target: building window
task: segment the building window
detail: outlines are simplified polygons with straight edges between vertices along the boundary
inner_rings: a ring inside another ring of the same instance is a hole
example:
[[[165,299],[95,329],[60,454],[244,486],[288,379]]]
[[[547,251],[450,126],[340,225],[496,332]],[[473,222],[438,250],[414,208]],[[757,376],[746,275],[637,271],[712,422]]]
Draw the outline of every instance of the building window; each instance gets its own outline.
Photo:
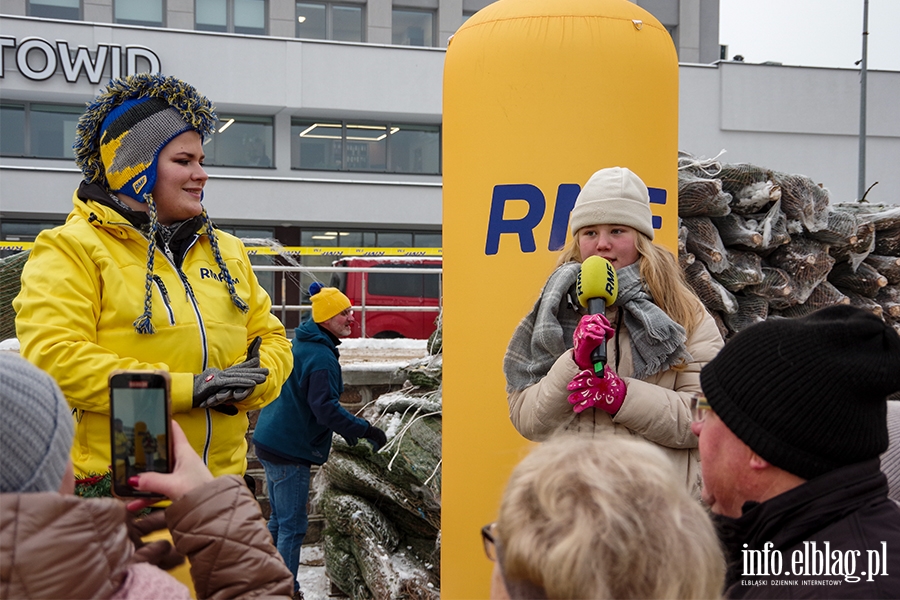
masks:
[[[407,173],[435,174],[440,172],[440,134],[438,126],[426,126],[402,125],[390,137],[390,163],[392,172]]]
[[[0,131],[2,131],[2,135],[0,135],[0,155],[7,156],[26,156],[25,113],[25,106],[21,104],[0,104]]]
[[[27,15],[36,17],[51,18],[74,20],[81,20],[81,0],[28,0]]]
[[[14,221],[4,220],[0,225],[0,240],[12,242],[33,242],[39,233],[62,224],[62,222],[36,222]]]
[[[304,228],[300,234],[300,245],[304,247],[398,247],[409,248],[413,247],[426,248],[441,248],[442,236],[441,232],[385,231],[348,231],[308,229]],[[333,261],[333,257],[327,259]]]
[[[429,174],[440,174],[440,128],[436,126],[397,124],[393,123],[361,123],[296,119],[292,123],[292,169],[360,171]]]
[[[163,18],[164,13],[163,4],[163,0],[114,0],[115,22],[125,24],[162,27],[164,25]]]
[[[308,2],[296,2],[296,38],[325,39],[340,41],[357,42],[363,42],[363,14],[361,6]]]
[[[195,9],[195,26],[196,30],[262,35],[266,35],[266,0],[196,0]]]
[[[343,165],[343,146],[342,141],[343,127],[341,122],[292,120],[291,135],[292,168],[299,169],[328,170],[341,170]]]
[[[434,12],[406,9],[393,9],[392,14],[392,43],[398,45],[433,47]]]
[[[240,116],[220,114],[217,131],[204,143],[205,163],[209,165],[269,168],[273,167],[273,121],[271,117]]]
[[[442,248],[442,233],[414,233],[414,247],[433,248]]]
[[[356,232],[301,229],[300,242],[301,246],[310,247],[319,247],[323,246],[332,247],[374,247],[377,245],[376,240],[376,234],[373,232]]]
[[[32,104],[30,114],[30,154],[35,157],[54,158],[74,158],[73,145],[75,141],[77,123],[83,112],[83,108],[76,106],[44,105]]]
[[[442,236],[440,231],[428,232],[406,231],[343,231],[320,229],[305,229],[300,230],[300,245],[309,247],[368,248],[441,248]],[[306,262],[308,257],[303,257]]]
[[[77,106],[38,104],[19,104],[5,103],[0,106],[0,125],[4,134],[0,137],[0,155],[47,158],[74,159],[74,154],[72,147],[75,140],[75,129],[79,118],[83,112],[83,107]]]

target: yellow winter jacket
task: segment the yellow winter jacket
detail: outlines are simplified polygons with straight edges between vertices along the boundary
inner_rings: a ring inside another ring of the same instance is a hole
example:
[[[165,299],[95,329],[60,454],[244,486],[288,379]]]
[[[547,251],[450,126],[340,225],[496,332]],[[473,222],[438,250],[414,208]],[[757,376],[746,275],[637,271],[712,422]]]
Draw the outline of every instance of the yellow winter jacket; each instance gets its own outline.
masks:
[[[39,234],[22,274],[22,290],[13,302],[22,356],[55,377],[73,410],[76,426],[72,455],[76,474],[105,473],[110,466],[109,375],[115,369],[163,369],[172,375],[172,415],[214,475],[245,473],[246,465],[248,411],[261,408],[275,399],[292,369],[291,346],[281,322],[270,312],[271,300],[252,271],[243,243],[233,236],[217,230],[219,248],[241,298],[251,307],[244,314],[234,305],[220,276],[207,235],[199,231],[186,252],[180,271],[159,247],[155,254],[152,293],[152,322],[155,334],[138,334],[132,324],[143,311],[149,240],[114,209],[94,200],[82,200],[76,191],[73,209],[64,225]],[[193,377],[208,367],[223,369],[245,360],[249,343],[261,335],[260,361],[269,371],[268,379],[237,405],[239,413],[233,417],[214,410],[192,408]]]

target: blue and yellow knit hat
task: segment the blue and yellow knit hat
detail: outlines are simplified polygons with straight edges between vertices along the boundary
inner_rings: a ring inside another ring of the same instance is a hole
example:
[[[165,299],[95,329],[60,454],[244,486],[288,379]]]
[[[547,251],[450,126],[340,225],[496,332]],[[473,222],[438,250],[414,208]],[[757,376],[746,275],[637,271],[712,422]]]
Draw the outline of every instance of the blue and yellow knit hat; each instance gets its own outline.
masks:
[[[149,97],[126,100],[106,117],[101,127],[100,154],[110,192],[123,193],[140,202],[145,202],[144,195],[154,188],[157,176],[158,156],[163,147],[179,134],[192,130],[191,126],[183,120],[178,112],[163,99]]]
[[[188,130],[195,130],[204,138],[214,133],[217,119],[211,102],[191,85],[174,77],[157,74],[142,73],[111,80],[105,89],[89,104],[77,123],[74,150],[76,163],[82,171],[85,181],[102,183],[111,191],[124,193],[140,202],[146,202],[144,195],[152,190],[156,179],[157,158],[161,149],[176,136]]]
[[[152,280],[158,226],[157,209],[151,193],[156,183],[159,152],[174,138],[187,131],[196,131],[203,139],[214,132],[217,119],[212,103],[192,86],[174,77],[157,74],[141,73],[109,81],[106,88],[87,107],[76,126],[75,159],[87,182],[103,184],[111,193],[122,193],[139,202],[147,204],[150,224],[143,313],[133,323],[138,333],[153,333],[152,319]],[[216,262],[233,303],[241,312],[247,312],[248,306],[236,293],[234,282],[221,255],[214,228],[204,208],[201,215]]]

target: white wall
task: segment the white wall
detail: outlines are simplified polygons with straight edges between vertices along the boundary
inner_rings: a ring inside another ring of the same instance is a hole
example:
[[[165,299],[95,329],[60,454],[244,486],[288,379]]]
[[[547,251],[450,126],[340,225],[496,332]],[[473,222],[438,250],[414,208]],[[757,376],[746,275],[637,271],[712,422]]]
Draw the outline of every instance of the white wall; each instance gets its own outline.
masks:
[[[859,73],[854,70],[772,66],[725,62],[713,66],[681,64],[680,70],[679,146],[682,150],[707,157],[715,156],[720,150],[727,150],[719,159],[724,162],[747,162],[785,172],[806,175],[830,190],[832,202],[854,201],[857,197],[859,142]],[[867,186],[879,181],[867,197],[871,202],[900,203],[900,112],[895,105],[900,93],[900,73],[873,71],[868,73],[866,176]]]

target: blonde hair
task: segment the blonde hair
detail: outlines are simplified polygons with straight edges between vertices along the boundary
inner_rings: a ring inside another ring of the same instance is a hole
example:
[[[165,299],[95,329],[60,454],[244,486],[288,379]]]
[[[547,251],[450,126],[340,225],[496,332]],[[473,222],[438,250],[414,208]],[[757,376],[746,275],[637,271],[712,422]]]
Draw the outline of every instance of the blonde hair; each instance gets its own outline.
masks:
[[[693,290],[687,283],[683,272],[676,257],[666,248],[656,245],[644,234],[636,230],[635,246],[642,260],[639,267],[641,279],[655,302],[671,319],[685,328],[689,338],[702,321],[702,316],[706,309]],[[579,239],[583,229],[579,229],[560,252],[556,267],[569,262],[582,262]]]
[[[541,588],[549,599],[593,598],[720,598],[725,576],[725,559],[712,523],[706,511],[693,499],[675,474],[670,460],[657,448],[645,440],[609,434],[592,438],[570,434],[560,434],[539,445],[514,469],[503,496],[497,523],[498,561],[511,598],[520,586]]]

